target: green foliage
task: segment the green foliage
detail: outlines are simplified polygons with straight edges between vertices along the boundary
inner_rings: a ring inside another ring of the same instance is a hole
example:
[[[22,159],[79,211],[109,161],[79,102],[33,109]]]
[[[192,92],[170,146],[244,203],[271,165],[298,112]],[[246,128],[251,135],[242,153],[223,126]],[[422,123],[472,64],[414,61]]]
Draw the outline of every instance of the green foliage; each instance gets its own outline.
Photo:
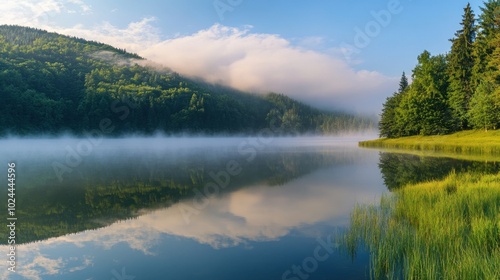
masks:
[[[270,115],[278,125],[275,132],[283,134],[311,132],[316,133],[334,133],[350,129],[363,129],[373,127],[373,121],[342,113],[320,111],[280,95],[256,96],[225,87],[187,79],[167,69],[156,69],[140,66],[144,63],[141,57],[107,45],[30,28],[0,25],[0,96],[3,100],[0,104],[0,134],[31,134],[71,132],[78,135],[95,129],[102,131],[103,124],[110,124],[104,134],[115,135],[130,133],[151,134],[157,132],[176,133],[180,132],[225,133],[256,133],[270,126]]]
[[[467,117],[467,112],[469,108],[469,103],[474,91],[472,87],[472,77],[474,64],[473,45],[476,37],[475,18],[469,3],[464,10],[464,14],[462,22],[462,29],[456,32],[455,38],[451,40],[452,44],[452,48],[448,58],[448,68],[450,84],[449,95],[449,102],[456,125],[456,129],[460,130],[469,128]]]
[[[386,139],[388,138],[360,142],[358,146],[372,148],[398,149],[398,151],[430,151],[440,153],[444,156],[455,157],[459,155],[462,159],[464,156],[468,158],[477,159],[476,154],[481,160],[488,155],[488,160],[497,161],[500,154],[500,130],[488,131],[469,130],[447,135],[423,136],[414,136],[395,139]]]
[[[359,244],[364,244],[372,255],[371,270],[373,279],[500,279],[500,225],[499,221],[500,201],[500,178],[499,174],[489,175],[472,172],[460,174],[452,171],[446,178],[414,185],[410,184],[392,194],[383,197],[379,206],[358,206],[351,217],[351,225],[349,230],[343,237],[344,243],[352,253]]]
[[[491,70],[491,66],[488,66],[492,53],[498,47],[493,43],[493,39],[496,37],[500,30],[500,26],[498,20],[498,9],[500,9],[500,1],[496,0],[489,0],[484,3],[484,7],[481,8],[481,13],[478,20],[479,26],[479,30],[476,41],[474,43],[474,53],[475,63],[473,67],[473,87],[478,87],[485,74]]]
[[[405,92],[409,85],[408,79],[407,78],[405,72],[403,72],[402,75],[401,80],[400,78],[399,88],[398,92],[401,93]]]
[[[485,174],[497,174],[500,170],[500,163],[493,161],[486,161],[487,157],[483,157],[476,159],[482,161],[473,161],[466,159],[453,158],[434,153],[435,156],[426,156],[402,153],[382,152],[380,156],[378,165],[381,172],[384,183],[390,191],[395,191],[409,184],[414,184],[444,179],[448,174],[454,170],[457,172],[469,172],[467,171],[481,172]]]
[[[448,86],[446,72],[446,62],[444,56],[433,56],[425,50],[418,58],[419,63],[414,70],[413,76],[414,82],[403,96],[395,115],[396,122],[396,126],[400,132],[399,136],[422,135],[445,134],[450,131],[451,121],[450,111],[447,102],[446,90]]]
[[[478,20],[477,27],[475,16],[469,3],[464,9],[464,13],[461,24],[462,28],[455,33],[455,37],[451,40],[452,44],[451,51],[446,57],[442,55],[432,56],[425,50],[418,58],[418,64],[413,71],[413,82],[403,93],[399,92],[388,98],[383,107],[380,125],[380,136],[390,138],[419,135],[440,135],[473,128],[480,129],[499,129],[500,114],[500,1],[495,0],[485,2]],[[400,86],[405,84],[402,79]]]
[[[334,114],[316,109],[294,100],[282,94],[271,93],[266,96],[266,100],[272,103],[273,105],[266,115],[267,127],[278,134],[289,134],[308,133],[331,134],[373,128],[375,124],[373,120],[367,117],[362,117],[338,112]]]
[[[495,101],[493,92],[494,90],[494,86],[492,82],[486,81],[481,83],[477,89],[476,92],[471,101],[471,107],[469,113],[469,118],[471,123],[475,129],[483,129],[487,131],[489,129],[496,129],[500,122],[500,109]]]
[[[402,128],[399,127],[396,121],[396,109],[400,106],[401,100],[405,92],[407,91],[409,84],[405,73],[403,72],[400,83],[399,91],[393,94],[393,96],[387,98],[385,103],[384,103],[379,124],[379,133],[380,137],[384,137],[391,138],[397,137],[401,134]]]
[[[380,137],[385,137],[392,138],[397,137],[400,133],[396,123],[396,109],[398,108],[401,101],[402,94],[396,93],[392,96],[387,98],[385,103],[384,103],[381,115],[381,118],[379,122],[379,133]]]

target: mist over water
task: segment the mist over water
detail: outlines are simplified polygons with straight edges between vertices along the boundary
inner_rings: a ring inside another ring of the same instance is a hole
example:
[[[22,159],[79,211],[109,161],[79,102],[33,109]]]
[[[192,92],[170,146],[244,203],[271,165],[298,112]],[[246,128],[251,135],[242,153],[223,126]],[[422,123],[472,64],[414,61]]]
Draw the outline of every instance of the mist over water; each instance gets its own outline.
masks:
[[[495,163],[470,162],[444,158],[397,154],[359,148],[357,141],[376,138],[374,133],[329,137],[304,136],[298,137],[199,136],[102,138],[98,139],[68,137],[46,138],[13,138],[0,140],[0,158],[5,164],[5,172],[0,172],[0,179],[7,183],[7,162],[16,161],[16,210],[19,223],[16,254],[19,271],[15,274],[7,274],[6,262],[0,262],[0,279],[111,279],[125,269],[128,275],[146,279],[280,279],[295,266],[303,267],[305,259],[311,262],[317,247],[348,226],[351,211],[356,204],[378,204],[382,194],[408,184],[443,178],[452,171],[477,170],[486,174],[498,172],[500,166]],[[333,248],[327,258],[308,272],[309,279],[329,279],[333,274],[345,279],[369,279],[369,254],[359,248],[355,261]],[[8,251],[7,240],[0,240],[0,251]],[[1,199],[0,209],[7,209],[7,199]],[[6,220],[7,211],[0,211],[0,219]],[[6,236],[6,226],[0,232]]]
[[[82,163],[86,158],[107,158],[116,153],[130,154],[171,152],[176,154],[185,153],[220,153],[224,151],[237,151],[246,148],[246,150],[253,149],[260,151],[287,147],[317,147],[346,145],[355,146],[359,141],[377,138],[377,131],[365,131],[367,132],[348,133],[338,136],[300,136],[296,137],[252,136],[193,136],[189,135],[167,136],[160,134],[152,137],[138,136],[130,136],[115,138],[94,138],[66,136],[56,137],[43,136],[39,137],[17,137],[11,136],[0,140],[0,155],[7,161],[22,161],[27,160],[31,163],[49,160],[65,162],[68,156],[77,163],[79,157]]]
[[[374,138],[372,134],[338,137],[248,137],[242,136],[220,137],[130,137],[107,139],[63,137],[47,139],[14,138],[0,140],[0,155],[5,162],[14,161],[17,166],[17,193],[19,213],[18,262],[20,272],[13,279],[24,279],[34,275],[42,279],[84,279],[96,276],[94,271],[101,271],[97,278],[112,278],[111,271],[126,267],[128,274],[147,279],[159,275],[172,279],[236,279],[231,269],[214,269],[209,263],[222,266],[231,263],[255,280],[264,275],[274,275],[273,279],[280,279],[283,272],[296,262],[300,262],[314,250],[317,238],[326,238],[338,228],[347,226],[350,210],[357,203],[375,203],[385,188],[377,165],[378,151],[358,149],[356,141]],[[321,266],[314,276],[331,275],[350,267],[364,276],[363,265],[356,269],[339,255],[332,255],[327,264]],[[245,265],[249,260],[270,269],[263,271]],[[205,270],[204,276],[191,272]]]

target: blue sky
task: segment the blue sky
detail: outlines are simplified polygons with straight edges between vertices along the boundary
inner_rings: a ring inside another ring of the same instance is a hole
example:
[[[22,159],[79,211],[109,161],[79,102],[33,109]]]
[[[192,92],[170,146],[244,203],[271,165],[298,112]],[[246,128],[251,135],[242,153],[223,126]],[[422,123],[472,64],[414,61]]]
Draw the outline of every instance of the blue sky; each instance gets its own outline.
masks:
[[[7,0],[0,8],[0,23],[27,25],[112,44],[136,53],[188,76],[199,76],[211,82],[223,83],[244,90],[255,92],[279,91],[313,105],[328,108],[341,108],[353,111],[372,113],[378,112],[384,99],[395,91],[402,70],[410,74],[416,63],[416,57],[425,49],[434,54],[445,53],[451,48],[449,40],[458,29],[464,8],[469,1],[456,0],[435,1],[425,0],[342,1],[326,0],[309,1],[303,0],[174,0],[161,1],[145,0],[140,1],[59,0]],[[470,1],[477,16],[482,1]]]

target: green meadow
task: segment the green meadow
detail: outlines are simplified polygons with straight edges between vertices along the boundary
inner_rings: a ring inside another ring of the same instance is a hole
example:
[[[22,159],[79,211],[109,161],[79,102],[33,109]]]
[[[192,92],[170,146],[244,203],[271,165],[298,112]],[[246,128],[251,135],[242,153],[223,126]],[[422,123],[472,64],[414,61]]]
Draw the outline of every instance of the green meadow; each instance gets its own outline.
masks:
[[[343,240],[350,252],[354,254],[358,246],[364,246],[371,254],[371,271],[374,279],[500,279],[500,176],[469,173],[457,174],[453,171],[449,176],[442,180],[409,185],[392,193],[383,196],[379,205],[360,205],[355,208],[351,216],[351,225]]]
[[[422,136],[416,136],[397,138],[386,138],[360,142],[358,146],[369,148],[400,149],[416,151],[424,151],[444,153],[452,153],[456,155],[468,155],[479,156],[484,155],[500,156],[500,130],[485,131],[471,130],[469,131],[463,131],[448,135]]]
[[[341,236],[348,251],[354,256],[357,248],[361,245],[371,253],[371,276],[375,279],[500,279],[500,173],[488,174],[470,171],[459,173],[453,170],[448,176],[442,179],[407,185],[383,196],[379,205],[359,205],[352,211],[349,230]],[[409,137],[394,139],[383,139],[361,142],[360,147],[379,148],[385,151],[394,151],[419,155],[443,156],[469,160],[496,161],[500,158],[500,131],[467,131],[443,136]]]

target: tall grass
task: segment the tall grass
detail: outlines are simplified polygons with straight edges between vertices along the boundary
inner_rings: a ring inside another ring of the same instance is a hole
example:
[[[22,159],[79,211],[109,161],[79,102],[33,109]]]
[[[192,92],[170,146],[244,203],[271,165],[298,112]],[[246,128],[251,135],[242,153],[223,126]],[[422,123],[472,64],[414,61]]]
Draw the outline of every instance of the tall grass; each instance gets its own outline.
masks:
[[[350,228],[343,236],[344,243],[351,252],[355,252],[356,246],[365,246],[371,253],[372,277],[378,279],[500,279],[500,175],[460,174],[453,172],[443,180],[411,185],[383,197],[379,206],[357,206],[352,214]]]
[[[408,149],[420,151],[425,151],[444,152],[462,154],[479,154],[500,155],[500,130],[494,131],[464,131],[449,135],[431,136],[416,136],[391,139],[382,139],[360,142],[359,147],[378,148],[385,148]]]

